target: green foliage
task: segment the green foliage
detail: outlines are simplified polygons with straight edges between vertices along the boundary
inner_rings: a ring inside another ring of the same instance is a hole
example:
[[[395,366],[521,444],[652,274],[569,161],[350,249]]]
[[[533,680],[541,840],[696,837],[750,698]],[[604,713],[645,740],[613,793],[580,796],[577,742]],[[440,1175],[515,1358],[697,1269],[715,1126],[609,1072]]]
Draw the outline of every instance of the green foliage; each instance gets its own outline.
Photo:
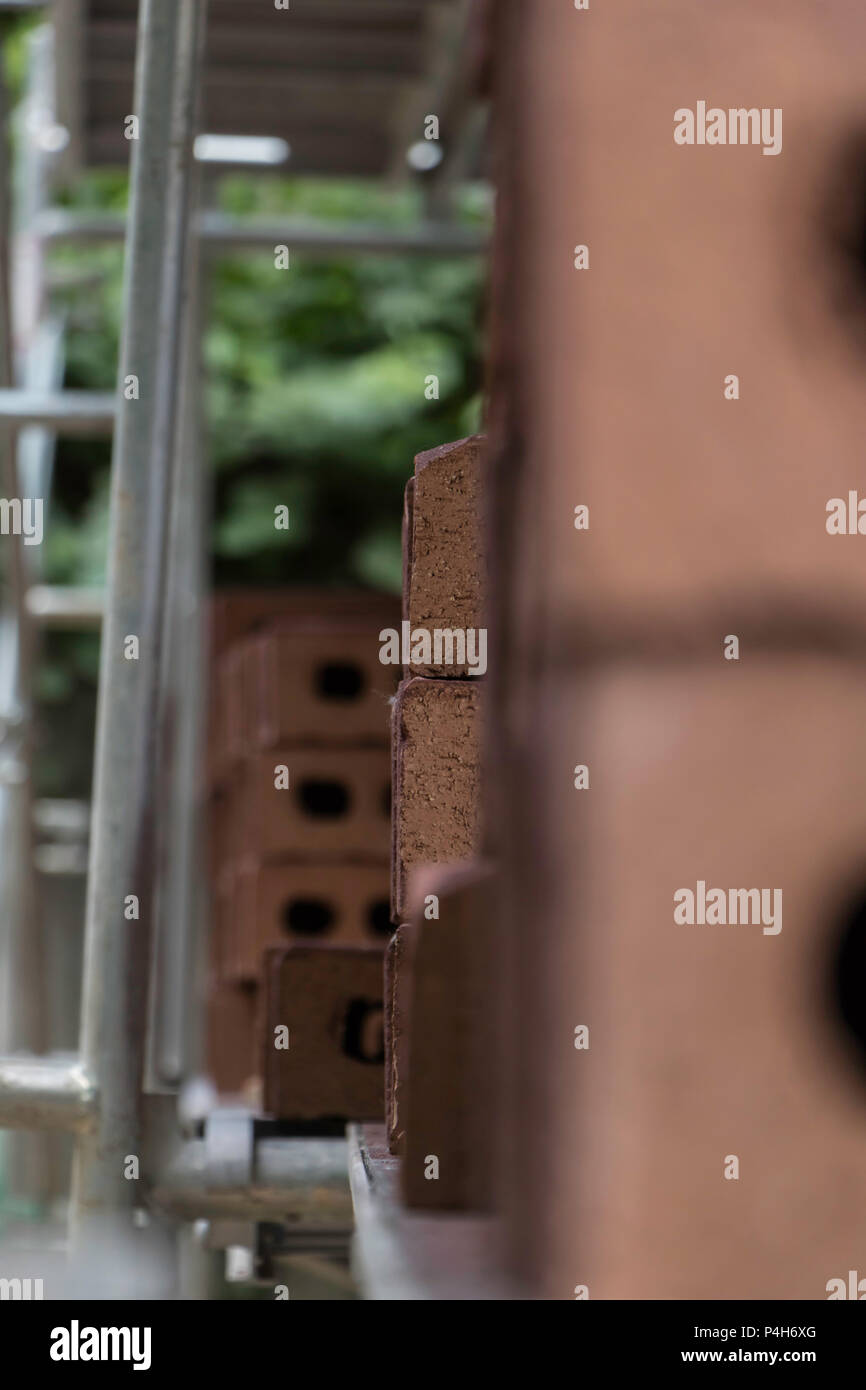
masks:
[[[204,349],[209,452],[215,469],[213,551],[216,582],[368,582],[375,571],[391,589],[400,582],[391,565],[370,564],[385,535],[399,536],[400,496],[415,453],[477,427],[479,411],[477,339],[481,270],[472,258],[344,256],[327,259],[292,254],[290,270],[276,270],[271,251],[224,258],[211,266],[209,320]],[[119,247],[59,249],[52,265],[59,281],[92,276],[99,289],[60,291],[69,319],[67,385],[109,390],[115,380],[122,265]],[[220,206],[232,214],[409,224],[418,214],[416,195],[351,182],[232,178],[220,184]],[[106,498],[103,460],[84,477],[81,445],[63,444],[58,479],[60,505],[55,508],[46,548],[47,576],[56,582],[91,583],[101,578]],[[81,210],[123,209],[126,179],[116,174],[88,175],[66,200]],[[274,531],[272,508],[281,503],[291,507],[291,529]],[[477,195],[467,196],[465,218],[477,222],[485,212]],[[438,399],[426,400],[425,381],[438,377]]]

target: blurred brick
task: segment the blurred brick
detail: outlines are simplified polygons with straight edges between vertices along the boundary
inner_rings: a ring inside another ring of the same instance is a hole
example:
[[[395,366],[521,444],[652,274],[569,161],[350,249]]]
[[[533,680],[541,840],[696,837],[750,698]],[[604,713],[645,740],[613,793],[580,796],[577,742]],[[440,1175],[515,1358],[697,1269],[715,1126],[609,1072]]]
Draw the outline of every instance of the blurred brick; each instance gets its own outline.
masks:
[[[265,856],[289,854],[380,859],[387,857],[389,842],[390,790],[388,749],[331,749],[281,748],[248,761],[232,793],[245,853]],[[279,790],[275,785],[275,767],[289,768],[289,788]]]
[[[415,888],[411,931],[406,938],[395,993],[408,995],[396,1055],[401,1059],[402,1175],[404,1197],[408,1207],[479,1211],[493,1205],[494,1063],[491,960],[492,932],[491,868],[486,862],[442,866],[418,872]],[[438,918],[427,917],[429,894],[438,898]],[[425,1176],[433,1157],[438,1161],[438,1179]]]
[[[866,888],[866,722],[863,717],[866,662],[798,654],[753,655],[745,662],[583,672],[558,682],[523,790],[535,827],[518,882],[511,884],[523,947],[517,977],[522,1023],[513,1040],[513,1066],[521,1068],[525,1087],[514,1193],[525,1267],[532,1267],[542,1296],[568,1299],[575,1284],[587,1284],[593,1299],[825,1299],[827,1281],[862,1267],[866,1240],[866,1074],[841,1020],[832,985],[844,912]],[[674,921],[674,893],[701,880],[710,888],[782,890],[782,930],[766,935],[762,925],[681,925]],[[574,791],[570,771],[578,759],[590,768],[590,789]],[[740,1157],[739,1181],[722,1176],[727,1155]],[[574,1050],[574,1029],[589,1027],[589,1050]]]
[[[394,601],[378,593],[361,590],[334,590],[318,588],[278,588],[274,589],[224,589],[216,591],[212,597],[210,633],[211,659],[216,661],[225,650],[239,641],[281,620],[298,620],[306,623],[313,617],[338,623],[347,619],[354,621],[369,619],[371,626],[376,625],[384,612],[389,615],[394,606]]]
[[[520,433],[498,476],[512,523],[501,533],[516,588],[508,627],[527,654],[539,641],[539,614],[550,613],[565,627],[572,617],[674,622],[681,606],[740,609],[757,597],[826,611],[841,605],[860,612],[866,568],[866,536],[829,536],[825,528],[827,501],[861,487],[865,425],[866,285],[862,246],[863,93],[862,63],[866,10],[843,0],[695,5],[683,0],[624,0],[579,16],[570,5],[539,5],[516,29],[519,44],[498,117],[520,112],[521,127],[500,160],[513,228],[511,256],[497,273],[507,289],[508,345],[518,367],[498,391],[521,404]],[[767,158],[759,146],[680,146],[674,142],[674,113],[701,100],[723,108],[781,108],[783,152]],[[580,503],[590,507],[589,530],[574,530],[573,511]],[[574,269],[574,245],[589,246],[590,269]],[[725,378],[739,376],[740,400],[724,399]],[[565,651],[565,634],[557,629],[549,639]]]
[[[231,798],[221,791],[211,796],[207,804],[208,828],[208,859],[212,918],[210,940],[210,959],[215,969],[224,979],[234,950],[233,935],[234,925],[232,899],[238,855],[238,847],[234,839],[233,808]]]
[[[408,620],[412,629],[478,629],[484,627],[485,547],[481,508],[483,436],[473,436],[417,455],[415,462],[414,485],[407,497],[404,560],[408,589]],[[456,677],[468,675],[467,664],[410,664],[412,674]]]
[[[265,967],[266,1001],[264,1039],[266,1112],[284,1120],[381,1119],[383,1108],[383,954],[375,947],[297,945],[267,952]],[[283,1025],[289,1029],[289,1048],[283,1051],[274,1047],[275,1030]]]
[[[254,705],[250,712],[250,736],[261,749],[294,742],[363,743],[388,742],[389,700],[396,687],[399,669],[379,662],[379,631],[398,622],[397,603],[384,607],[377,623],[281,624],[272,627],[254,641],[255,680]]]
[[[470,858],[478,850],[480,839],[480,760],[482,689],[475,681],[449,681],[412,677],[401,682],[392,715],[392,740],[394,771],[392,920],[399,922],[407,919],[411,874],[416,866]]]
[[[207,1027],[207,1056],[209,1073],[221,1094],[236,1095],[251,1088],[261,1073],[258,1003],[258,992],[254,987],[230,984],[213,979],[210,983],[206,1007]]]
[[[383,950],[391,932],[389,902],[389,868],[387,863],[321,862],[270,863],[249,860],[238,865],[234,903],[235,923],[234,951],[228,973],[234,979],[259,980],[266,950],[303,939],[319,938],[324,943],[377,945]]]
[[[210,785],[223,786],[254,746],[255,681],[257,673],[254,667],[254,652],[248,642],[240,642],[229,648],[212,669],[212,729],[210,743]]]

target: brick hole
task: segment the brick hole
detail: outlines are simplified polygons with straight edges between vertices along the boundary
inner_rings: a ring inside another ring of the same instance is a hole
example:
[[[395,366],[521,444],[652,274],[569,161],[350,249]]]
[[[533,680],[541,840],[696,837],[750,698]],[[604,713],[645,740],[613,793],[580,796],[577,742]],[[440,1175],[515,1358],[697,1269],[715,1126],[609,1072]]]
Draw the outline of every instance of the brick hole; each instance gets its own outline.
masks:
[[[389,781],[383,789],[382,798],[383,813],[386,819],[390,819],[392,803],[392,791],[391,784]]]
[[[337,819],[346,815],[350,807],[351,799],[348,787],[343,783],[333,780],[309,778],[302,781],[298,790],[298,798],[303,809],[309,816],[322,819]]]
[[[829,172],[815,248],[815,263],[821,265],[828,249],[832,252],[831,263],[835,270],[830,286],[832,307],[846,323],[860,350],[866,350],[866,224],[866,130],[856,128],[841,144],[834,159],[829,161]]]
[[[390,902],[386,899],[379,899],[369,905],[367,916],[368,928],[375,934],[389,936],[393,934],[393,928],[390,919]]]
[[[321,935],[326,932],[333,926],[335,919],[334,909],[327,901],[320,899],[295,898],[288,900],[282,907],[282,927],[289,933],[307,936]]]
[[[342,1049],[346,1056],[360,1062],[376,1065],[384,1062],[384,1010],[380,1001],[357,998],[350,1001],[345,1016]]]
[[[866,887],[851,900],[844,915],[831,960],[831,1007],[834,1018],[841,1026],[858,1057],[862,1071],[866,1076]]]
[[[365,683],[364,673],[361,667],[354,663],[340,663],[335,662],[322,664],[315,672],[315,689],[319,697],[323,699],[348,702],[359,698],[363,692]]]

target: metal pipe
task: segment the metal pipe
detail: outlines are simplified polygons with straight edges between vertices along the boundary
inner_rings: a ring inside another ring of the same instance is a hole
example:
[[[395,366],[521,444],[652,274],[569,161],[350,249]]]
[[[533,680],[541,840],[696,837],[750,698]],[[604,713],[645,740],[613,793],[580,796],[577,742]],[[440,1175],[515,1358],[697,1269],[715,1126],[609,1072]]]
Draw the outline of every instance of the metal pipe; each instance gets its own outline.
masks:
[[[0,763],[0,843],[3,853],[0,895],[0,1049],[40,1054],[46,1046],[43,940],[34,867],[32,821],[32,716],[33,630],[25,602],[33,563],[32,551],[14,531],[3,541],[7,559],[8,609],[3,624],[0,676]],[[24,283],[31,285],[40,263],[21,254],[21,238],[16,234],[13,257],[10,240],[13,226],[27,211],[19,192],[13,199],[5,85],[0,77],[0,306],[0,387],[11,389],[16,379],[15,345],[29,345],[28,322],[22,324],[20,309]],[[25,190],[41,171],[37,126],[45,105],[46,78],[50,78],[51,37],[44,27],[29,36],[27,93],[24,108],[27,125],[21,138],[19,167]],[[5,1146],[10,1193],[39,1203],[48,1197],[50,1185],[48,1152],[42,1135],[20,1135]],[[24,480],[19,471],[21,454],[13,425],[0,420],[3,492],[7,499],[22,499]]]
[[[35,585],[28,589],[26,599],[27,610],[34,621],[47,628],[99,628],[103,621],[105,606],[105,597],[103,589],[65,586]]]
[[[97,1103],[97,1092],[93,1080],[78,1061],[52,1057],[0,1056],[0,1127],[32,1130],[51,1129],[83,1131],[93,1124]]]
[[[116,413],[116,400],[113,394],[88,391],[42,391],[22,389],[0,389],[0,423],[9,427],[44,426],[61,435],[78,435],[89,437],[112,434]]]
[[[168,658],[160,720],[162,743],[160,761],[161,832],[158,853],[159,900],[151,989],[151,1006],[148,1048],[147,1085],[155,1089],[172,1088],[199,1068],[196,1026],[203,1016],[197,993],[196,967],[198,936],[205,924],[203,896],[205,879],[202,791],[203,787],[206,625],[204,621],[207,563],[206,524],[210,503],[202,449],[202,345],[203,275],[198,243],[191,237],[185,292],[186,312],[181,350],[180,403],[176,444],[176,480],[172,508],[168,584],[163,639]],[[193,170],[196,197],[200,196],[200,170]]]
[[[351,1197],[347,1173],[348,1148],[345,1139],[305,1138],[261,1138],[255,1143],[252,1179],[249,1186],[221,1186],[209,1170],[206,1140],[190,1140],[180,1149],[158,1183],[152,1197],[156,1205],[187,1221],[205,1217],[237,1216],[252,1220],[283,1219],[330,1227],[350,1228],[353,1222]]]
[[[112,466],[107,604],[102,643],[82,1005],[81,1055],[101,1090],[98,1125],[78,1139],[74,1177],[71,1238],[77,1248],[112,1215],[131,1221],[138,1186],[123,1173],[127,1155],[142,1156],[145,1139],[141,1103],[153,913],[154,763],[162,661],[161,642],[176,405],[182,273],[186,246],[187,190],[192,141],[190,112],[195,85],[199,0],[142,0],[139,11],[134,108],[140,121],[140,138],[133,145],[119,382],[132,373],[139,378],[140,399],[126,401],[120,389]],[[130,636],[138,638],[137,658],[128,660]]]
[[[332,256],[353,253],[427,255],[477,255],[487,251],[487,237],[483,232],[451,222],[428,221],[405,227],[393,227],[362,224],[331,224],[289,219],[240,219],[209,209],[195,220],[196,231],[204,249],[226,252],[286,244],[291,251],[312,255]],[[52,208],[40,217],[37,225],[40,236],[47,242],[108,242],[122,240],[124,232],[124,221],[112,215],[80,214]]]

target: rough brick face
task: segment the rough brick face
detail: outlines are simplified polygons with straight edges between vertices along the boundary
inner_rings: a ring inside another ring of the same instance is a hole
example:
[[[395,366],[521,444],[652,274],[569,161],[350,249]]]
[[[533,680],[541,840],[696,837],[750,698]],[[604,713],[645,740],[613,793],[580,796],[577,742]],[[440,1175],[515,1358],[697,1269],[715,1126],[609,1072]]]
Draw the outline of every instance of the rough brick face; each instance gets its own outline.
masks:
[[[482,688],[473,681],[446,681],[413,677],[401,683],[392,716],[392,741],[394,760],[393,869],[392,912],[395,923],[407,918],[411,873],[416,866],[469,858],[478,850],[480,837],[480,763]]]
[[[481,504],[483,436],[474,436],[416,456],[414,484],[407,497],[405,535],[410,547],[406,557],[408,585],[408,619],[412,628],[477,629],[484,626],[483,598],[486,570]],[[410,665],[412,674],[454,677],[468,674],[466,664]]]
[[[410,963],[412,955],[412,938],[416,931],[414,924],[407,923],[398,927],[388,945],[385,956],[384,981],[385,1023],[385,1114],[388,1149],[393,1154],[401,1154],[404,1148],[406,1121],[404,1110],[407,1095],[410,1012],[411,1001]]]

